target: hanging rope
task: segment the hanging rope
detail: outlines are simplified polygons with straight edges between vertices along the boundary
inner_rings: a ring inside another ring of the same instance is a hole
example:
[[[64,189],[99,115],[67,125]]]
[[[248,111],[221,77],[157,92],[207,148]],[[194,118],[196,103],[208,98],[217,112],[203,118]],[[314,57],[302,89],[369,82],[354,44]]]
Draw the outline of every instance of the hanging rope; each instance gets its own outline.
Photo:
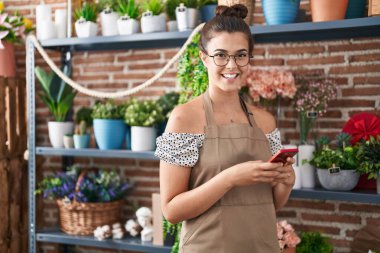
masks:
[[[55,63],[53,62],[34,35],[29,35],[28,37],[33,43],[36,48],[42,57],[48,65],[60,78],[74,89],[81,93],[92,97],[101,98],[105,98],[112,99],[124,97],[136,93],[145,88],[151,85],[161,77],[179,58],[183,54],[187,47],[191,42],[194,36],[201,30],[204,25],[204,23],[197,26],[193,31],[189,37],[179,51],[166,64],[158,73],[148,80],[141,84],[131,89],[113,92],[106,92],[93,90],[89,89],[67,77]]]

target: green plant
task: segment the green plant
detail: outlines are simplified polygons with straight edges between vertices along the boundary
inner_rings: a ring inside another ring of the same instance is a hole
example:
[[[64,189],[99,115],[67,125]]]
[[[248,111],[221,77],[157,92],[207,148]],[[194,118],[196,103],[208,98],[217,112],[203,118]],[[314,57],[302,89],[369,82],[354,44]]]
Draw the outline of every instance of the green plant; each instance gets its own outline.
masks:
[[[99,101],[94,105],[93,110],[91,115],[93,119],[123,119],[123,114],[125,109],[121,104],[121,106],[116,104],[112,101],[108,100],[110,101],[100,102]]]
[[[164,218],[163,221],[163,230],[164,240],[166,239],[169,234],[173,237],[174,237],[174,243],[171,250],[171,253],[178,253],[179,251],[180,234],[182,226],[182,223],[173,224],[168,221]]]
[[[78,135],[86,135],[87,133],[87,125],[85,121],[83,119],[77,126],[75,130],[75,134]]]
[[[165,7],[162,1],[160,0],[146,0],[146,1],[142,3],[142,7],[144,11],[151,11],[152,13],[152,15],[159,15],[164,12]]]
[[[86,21],[96,22],[97,17],[98,9],[97,5],[94,3],[90,3],[84,2],[81,8],[76,9],[74,12],[74,17],[76,21],[82,19],[83,19]]]
[[[297,253],[309,253],[313,252],[317,253],[331,253],[333,249],[332,245],[328,242],[328,238],[323,236],[318,232],[301,232],[300,236],[301,238],[301,243],[297,245],[296,250]]]
[[[26,35],[34,29],[33,24],[31,20],[23,17],[17,11],[12,15],[8,15],[7,13],[3,12],[4,6],[3,2],[1,0],[0,5],[0,46],[3,50],[1,41],[6,41],[10,43],[17,43],[21,41]]]
[[[162,109],[161,108],[156,101],[144,100],[146,101],[140,101],[136,99],[132,99],[131,103],[128,107],[125,112],[124,119],[126,123],[130,126],[137,126],[150,127],[154,125],[163,121],[164,117],[162,113]]]
[[[184,103],[195,97],[199,96],[206,91],[208,84],[208,75],[207,70],[204,66],[199,56],[199,49],[198,45],[200,37],[198,33],[187,47],[184,53],[179,60],[177,76],[181,89],[179,103]]]
[[[182,1],[187,8],[198,8],[199,6],[198,0],[186,0]]]
[[[67,114],[72,105],[74,99],[76,95],[76,92],[60,78],[52,71],[48,73],[41,68],[36,66],[35,73],[37,78],[42,88],[42,92],[37,93],[43,102],[49,109],[53,116],[55,120],[61,122],[66,120]],[[63,68],[63,72],[67,74],[70,73],[66,65]]]
[[[86,125],[89,127],[91,127],[93,123],[93,120],[91,115],[94,109],[86,107],[81,107],[76,113],[75,117],[75,121],[78,125],[81,121],[85,121]]]
[[[176,20],[176,12],[175,14],[176,7],[178,7],[179,6],[181,1],[179,0],[168,0],[166,1],[165,10],[167,15],[170,21],[171,20]]]
[[[357,153],[357,157],[360,162],[359,166],[357,167],[357,171],[362,174],[366,174],[368,175],[368,179],[377,178],[379,173],[380,173],[380,135],[376,136],[378,137],[370,136],[369,140],[365,141],[364,140],[360,143],[358,152]]]
[[[128,17],[132,19],[136,19],[138,18],[140,14],[139,5],[135,3],[135,0],[119,0],[117,1],[116,10],[121,17],[126,16],[130,16]]]
[[[168,93],[160,97],[157,101],[157,102],[162,109],[162,113],[166,119],[166,120],[169,119],[170,115],[171,112],[178,103],[179,99],[179,94],[175,92],[170,92],[172,93]]]
[[[97,7],[98,11],[109,10],[113,11],[116,10],[117,4],[115,0],[100,0],[97,5]]]
[[[342,133],[336,136],[337,147],[332,144],[327,137],[322,137],[316,142],[317,146],[316,151],[314,152],[312,160],[311,159],[310,164],[318,168],[323,169],[328,169],[334,167],[339,167],[343,170],[356,170],[359,164],[359,160],[357,158],[358,146],[351,146],[349,143],[351,136]]]

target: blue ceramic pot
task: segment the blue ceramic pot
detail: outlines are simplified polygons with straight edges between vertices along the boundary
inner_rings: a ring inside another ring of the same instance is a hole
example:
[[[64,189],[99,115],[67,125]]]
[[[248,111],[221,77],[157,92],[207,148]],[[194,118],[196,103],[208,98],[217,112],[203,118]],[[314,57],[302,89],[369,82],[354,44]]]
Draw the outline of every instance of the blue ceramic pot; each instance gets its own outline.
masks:
[[[296,21],[298,10],[299,10],[300,0],[262,0],[262,5],[263,11],[267,25],[272,25],[292,23]]]
[[[102,150],[117,149],[121,149],[123,144],[125,140],[126,132],[126,125],[123,120],[105,119],[94,119],[93,123],[94,125],[94,133],[95,137],[98,147]]]
[[[131,148],[131,127],[128,125],[126,125],[126,149],[130,150]]]
[[[74,140],[74,147],[77,149],[81,149],[88,148],[90,139],[90,135],[88,134],[82,135],[78,135],[76,134],[73,136]]]
[[[349,0],[348,5],[345,16],[345,19],[350,19],[363,17],[364,15],[364,11],[366,3],[366,0]]]
[[[202,7],[201,7],[200,11],[202,24],[204,22],[208,22],[210,20],[214,17],[215,17],[215,10],[217,6],[218,5],[215,4],[211,5],[206,5]]]

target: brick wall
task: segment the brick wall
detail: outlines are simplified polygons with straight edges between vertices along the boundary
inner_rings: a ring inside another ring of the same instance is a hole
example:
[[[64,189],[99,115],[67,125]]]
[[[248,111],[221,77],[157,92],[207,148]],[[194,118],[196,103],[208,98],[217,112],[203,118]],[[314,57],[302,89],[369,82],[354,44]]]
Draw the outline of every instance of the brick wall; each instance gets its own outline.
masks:
[[[320,134],[334,136],[352,114],[361,111],[371,112],[380,115],[380,38],[371,39],[361,38],[334,41],[264,44],[256,45],[254,53],[255,58],[254,65],[258,68],[284,67],[295,73],[328,75],[336,80],[339,85],[338,99],[330,104],[327,114],[319,120],[318,126]],[[73,59],[74,67],[73,78],[87,87],[102,90],[119,90],[133,87],[153,75],[177,52],[178,48],[171,49],[158,49],[75,53]],[[341,202],[292,199],[279,215],[294,224],[297,230],[309,231],[318,230],[331,237],[336,252],[347,252],[354,235],[361,227],[369,223],[380,224],[380,205],[376,205]],[[128,198],[133,205],[151,205],[150,195],[159,190],[158,171],[158,162],[118,159],[102,159],[76,158],[75,162],[85,165],[109,168],[118,167],[121,173],[136,183],[135,192]],[[298,138],[297,114],[287,101],[282,101],[280,126],[284,143],[297,142]],[[176,88],[176,69],[174,66],[164,77],[150,87],[135,95],[146,98],[153,98]],[[47,133],[47,122],[50,118],[49,112],[39,100],[37,100],[37,145],[49,145]],[[7,11],[17,10],[34,21],[35,7],[40,1],[8,1],[4,2]],[[43,219],[38,219],[41,226],[53,226],[57,224],[57,210],[54,203],[46,201],[41,209]],[[61,169],[61,159],[56,157],[44,157],[40,169],[47,173]],[[17,52],[17,61],[18,73],[21,77],[25,72],[25,50],[19,45]],[[92,106],[96,100],[78,93],[75,103],[74,111],[83,106]],[[260,2],[256,0],[254,24],[264,23]],[[66,1],[44,1],[58,8],[63,8]],[[310,20],[308,1],[302,1],[301,7],[306,11],[306,19]],[[44,245],[44,252],[56,252],[56,246]],[[50,50],[49,54],[58,63],[61,55]],[[127,217],[132,215],[132,207],[127,205],[123,216]],[[37,65],[44,65],[41,59],[37,57]],[[86,248],[80,248],[76,252],[86,252]],[[91,248],[90,252],[104,252]],[[92,140],[92,147],[96,143]]]

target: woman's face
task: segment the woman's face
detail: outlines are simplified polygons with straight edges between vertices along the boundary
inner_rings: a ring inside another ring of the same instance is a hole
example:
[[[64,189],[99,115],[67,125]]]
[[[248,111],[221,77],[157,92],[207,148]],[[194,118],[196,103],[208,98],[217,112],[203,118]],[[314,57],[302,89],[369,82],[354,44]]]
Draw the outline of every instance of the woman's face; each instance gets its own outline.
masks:
[[[245,63],[249,62],[248,41],[243,33],[239,32],[230,33],[224,32],[216,33],[214,37],[207,43],[207,54],[201,51],[200,52],[201,59],[208,70],[209,84],[214,85],[224,91],[238,91],[245,82],[249,66],[250,65]],[[235,61],[233,55],[236,59],[236,63]],[[226,64],[225,66],[220,66]]]

